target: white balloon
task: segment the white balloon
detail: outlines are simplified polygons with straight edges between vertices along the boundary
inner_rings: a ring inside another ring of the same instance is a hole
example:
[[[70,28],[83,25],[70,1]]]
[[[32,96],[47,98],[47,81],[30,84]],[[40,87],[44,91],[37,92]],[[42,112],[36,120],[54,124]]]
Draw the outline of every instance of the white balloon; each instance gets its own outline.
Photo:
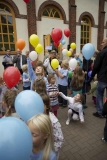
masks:
[[[65,56],[68,50],[67,49],[63,49],[62,52],[63,56]]]
[[[75,58],[71,58],[69,62],[69,67],[73,69],[75,69],[77,65],[77,60]]]
[[[33,61],[35,61],[36,60],[38,55],[37,56],[37,52],[33,51],[31,51],[29,55],[29,58]]]

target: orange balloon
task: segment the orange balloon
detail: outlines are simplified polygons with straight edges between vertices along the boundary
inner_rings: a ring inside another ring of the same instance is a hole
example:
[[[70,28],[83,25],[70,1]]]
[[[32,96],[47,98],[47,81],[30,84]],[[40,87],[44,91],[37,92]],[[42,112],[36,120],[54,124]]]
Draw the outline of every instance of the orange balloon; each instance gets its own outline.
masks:
[[[22,39],[18,39],[16,43],[17,48],[21,50],[23,50],[26,44],[26,42]]]

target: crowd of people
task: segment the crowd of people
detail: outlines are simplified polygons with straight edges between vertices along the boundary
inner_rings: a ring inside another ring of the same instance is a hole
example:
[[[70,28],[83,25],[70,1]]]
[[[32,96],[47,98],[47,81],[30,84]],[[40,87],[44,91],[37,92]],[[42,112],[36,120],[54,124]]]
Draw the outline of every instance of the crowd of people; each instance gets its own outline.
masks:
[[[32,160],[36,159],[38,160],[42,158],[42,160],[58,160],[59,156],[60,150],[64,142],[64,138],[60,123],[57,117],[58,115],[58,111],[59,107],[63,108],[68,107],[68,117],[66,122],[66,126],[70,124],[71,119],[78,121],[79,119],[82,124],[85,122],[84,109],[87,108],[86,101],[86,95],[92,94],[92,100],[96,107],[97,112],[92,114],[97,117],[104,118],[107,114],[107,108],[104,112],[103,107],[103,103],[104,92],[107,87],[107,39],[104,39],[102,43],[102,49],[99,53],[95,52],[94,56],[94,60],[86,60],[83,56],[83,61],[79,56],[79,54],[74,54],[69,58],[74,58],[77,60],[77,64],[76,68],[70,68],[68,60],[64,60],[60,61],[60,64],[57,69],[53,69],[51,65],[51,61],[56,58],[57,54],[55,50],[50,51],[48,57],[42,62],[38,60],[34,68],[29,57],[29,53],[27,50],[26,55],[22,55],[22,52],[19,50],[17,50],[17,54],[12,58],[10,54],[11,50],[7,50],[7,54],[4,57],[2,63],[5,69],[16,64],[16,66],[19,70],[21,74],[23,85],[23,90],[32,90],[38,93],[41,97],[44,103],[44,114],[40,114],[33,117],[28,121],[28,126],[32,134],[33,141],[33,145],[32,152],[30,159]],[[19,118],[19,115],[15,112],[15,108],[14,103],[17,96],[19,92],[16,86],[11,89],[9,89],[3,81],[2,77],[0,77],[0,113],[1,117],[13,116]],[[104,130],[104,137],[101,139],[105,142],[107,142],[107,119],[106,124]],[[72,72],[72,75],[69,79],[69,73]],[[71,91],[68,97],[68,89]],[[93,72],[90,75],[89,72],[91,71]]]

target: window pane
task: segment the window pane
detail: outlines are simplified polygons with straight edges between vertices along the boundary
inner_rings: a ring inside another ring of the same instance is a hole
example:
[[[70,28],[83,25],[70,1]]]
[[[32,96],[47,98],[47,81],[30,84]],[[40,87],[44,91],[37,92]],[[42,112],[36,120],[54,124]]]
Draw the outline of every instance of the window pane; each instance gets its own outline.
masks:
[[[2,25],[2,29],[3,33],[7,33],[7,25]]]
[[[1,24],[0,27],[0,33],[2,33],[1,28]]]
[[[86,25],[84,25],[84,31],[86,31]]]
[[[0,4],[0,8],[1,12],[4,12],[5,10],[5,13],[11,13],[10,9],[4,4]],[[2,10],[1,11],[1,9],[2,9]]]
[[[87,39],[87,43],[89,43],[89,39]]]
[[[52,11],[51,10],[51,8],[47,8],[48,12]]]
[[[83,37],[83,32],[81,32],[81,37]]]
[[[83,44],[83,39],[81,39],[81,44]]]
[[[60,18],[60,16],[58,12],[56,12],[54,16],[56,18]]]
[[[2,42],[2,34],[0,34],[0,42]]]
[[[12,24],[13,23],[12,18],[12,16],[8,16],[7,18],[8,22],[8,24]]]
[[[86,39],[84,39],[84,44],[86,44]]]
[[[8,39],[8,35],[3,35],[3,38],[4,42],[8,42],[9,40]]]
[[[89,38],[89,32],[87,32],[87,38]]]
[[[89,31],[89,26],[87,26],[87,31]]]
[[[7,23],[6,20],[6,16],[2,15],[1,16],[1,23],[6,24]]]
[[[52,11],[53,13],[57,11],[53,8]]]
[[[10,44],[10,47],[11,51],[15,51],[15,44]]]
[[[9,28],[9,33],[13,33],[13,26],[8,26]]]
[[[9,45],[10,44],[4,44],[5,50],[8,50],[10,48]]]
[[[83,31],[83,25],[81,25],[81,31]]]
[[[86,34],[87,35],[85,31],[84,33],[84,37],[86,38]]]
[[[3,51],[3,44],[0,44],[0,51]]]
[[[44,16],[49,16],[47,10],[44,10],[43,15]]]
[[[14,36],[13,35],[9,35],[10,42],[14,42]]]

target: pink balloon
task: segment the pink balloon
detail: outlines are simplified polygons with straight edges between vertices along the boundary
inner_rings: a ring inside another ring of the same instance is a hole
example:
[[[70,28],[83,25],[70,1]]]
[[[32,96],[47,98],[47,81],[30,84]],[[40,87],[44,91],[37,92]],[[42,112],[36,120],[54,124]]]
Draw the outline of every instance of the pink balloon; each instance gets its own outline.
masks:
[[[51,33],[51,36],[54,42],[57,43],[59,42],[62,37],[62,30],[58,28],[54,28]]]
[[[69,37],[71,33],[69,29],[65,29],[64,31],[64,35],[67,37]]]
[[[25,3],[29,3],[31,1],[29,0],[23,0]]]

